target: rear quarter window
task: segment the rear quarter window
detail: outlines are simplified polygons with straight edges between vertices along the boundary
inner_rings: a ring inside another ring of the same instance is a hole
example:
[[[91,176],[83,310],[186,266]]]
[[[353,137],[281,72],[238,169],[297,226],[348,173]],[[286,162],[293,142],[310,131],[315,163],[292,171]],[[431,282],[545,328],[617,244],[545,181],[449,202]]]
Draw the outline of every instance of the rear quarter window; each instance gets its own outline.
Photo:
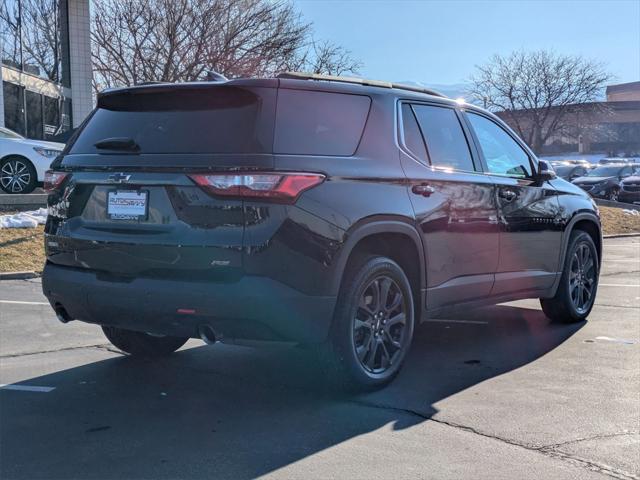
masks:
[[[371,104],[369,96],[301,90],[280,89],[278,95],[274,144],[274,153],[287,154],[341,156],[349,156],[354,154],[360,141]]]

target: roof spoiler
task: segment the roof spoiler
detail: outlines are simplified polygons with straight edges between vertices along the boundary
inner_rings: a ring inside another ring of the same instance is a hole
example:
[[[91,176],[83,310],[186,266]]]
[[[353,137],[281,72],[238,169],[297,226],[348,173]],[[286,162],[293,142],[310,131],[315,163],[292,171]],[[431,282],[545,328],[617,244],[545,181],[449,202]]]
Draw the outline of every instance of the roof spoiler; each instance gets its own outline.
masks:
[[[312,80],[321,81],[329,81],[378,87],[398,89],[427,94],[444,98],[448,98],[445,95],[434,90],[422,87],[384,81],[360,78],[356,77],[337,76],[302,72],[284,72],[277,75],[277,78],[284,79]]]

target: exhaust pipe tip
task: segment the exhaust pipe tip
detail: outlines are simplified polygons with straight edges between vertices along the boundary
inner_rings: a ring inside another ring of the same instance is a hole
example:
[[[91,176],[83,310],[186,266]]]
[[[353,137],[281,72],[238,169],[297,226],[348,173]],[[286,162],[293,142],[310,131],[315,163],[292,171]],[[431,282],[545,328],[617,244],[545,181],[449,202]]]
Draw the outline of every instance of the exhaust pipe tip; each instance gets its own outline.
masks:
[[[67,323],[73,320],[73,319],[68,313],[64,307],[60,304],[55,304],[54,309],[54,311],[58,320],[62,323]]]
[[[219,336],[216,333],[210,325],[204,325],[198,326],[198,334],[201,340],[203,340],[206,344],[211,345],[216,343]]]

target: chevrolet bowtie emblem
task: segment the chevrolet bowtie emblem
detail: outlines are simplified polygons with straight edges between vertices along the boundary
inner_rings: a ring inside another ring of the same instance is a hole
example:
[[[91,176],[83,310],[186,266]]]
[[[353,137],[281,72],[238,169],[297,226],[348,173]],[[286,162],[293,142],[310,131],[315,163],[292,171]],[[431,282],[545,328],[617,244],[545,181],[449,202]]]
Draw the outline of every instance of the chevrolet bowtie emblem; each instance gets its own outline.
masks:
[[[123,183],[128,182],[131,177],[132,176],[127,174],[121,173],[116,173],[109,175],[108,179],[116,183]]]

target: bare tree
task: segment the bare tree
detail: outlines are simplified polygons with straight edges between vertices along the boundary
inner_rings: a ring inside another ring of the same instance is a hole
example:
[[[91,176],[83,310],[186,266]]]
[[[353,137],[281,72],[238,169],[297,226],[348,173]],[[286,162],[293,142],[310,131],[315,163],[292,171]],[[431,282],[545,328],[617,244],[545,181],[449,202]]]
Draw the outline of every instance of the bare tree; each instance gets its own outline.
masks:
[[[20,35],[18,7],[17,3],[4,1],[0,6],[0,29],[2,52],[2,59],[3,63],[9,62],[16,65],[21,64]]]
[[[352,74],[357,74],[362,66],[362,62],[353,58],[350,51],[329,41],[318,41],[312,40],[310,45],[304,50],[300,56],[294,58],[288,70],[302,71],[319,74],[339,75]]]
[[[212,69],[229,77],[269,75],[284,70],[303,67],[334,74],[353,72],[360,64],[351,59],[349,52],[330,43],[318,44],[312,40],[311,25],[304,22],[291,3],[281,0],[104,0],[94,3],[92,23],[92,52],[94,68],[94,87],[98,90],[106,87],[135,84],[147,81],[190,81],[203,78],[207,70]]]
[[[562,132],[566,127],[564,122],[572,104],[596,101],[605,85],[611,78],[600,63],[588,60],[580,56],[562,55],[549,51],[542,50],[533,52],[516,51],[507,56],[494,55],[486,64],[477,67],[477,73],[470,78],[471,88],[469,92],[474,99],[486,108],[505,112],[508,121],[525,141],[537,152],[553,136]]]

